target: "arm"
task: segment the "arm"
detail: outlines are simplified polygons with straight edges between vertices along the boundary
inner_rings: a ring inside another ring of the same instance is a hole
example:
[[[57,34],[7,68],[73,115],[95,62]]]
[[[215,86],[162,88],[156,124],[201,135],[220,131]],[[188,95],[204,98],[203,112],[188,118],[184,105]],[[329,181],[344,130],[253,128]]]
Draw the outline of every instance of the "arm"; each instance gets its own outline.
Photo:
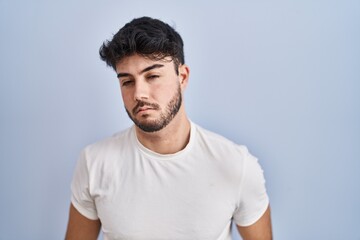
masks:
[[[70,208],[69,219],[65,240],[79,240],[83,239],[92,240],[96,240],[98,237],[101,225],[100,219],[96,220],[91,220],[85,217],[80,213],[77,211],[75,207],[71,204]]]
[[[237,226],[239,232],[243,240],[272,240],[272,231],[271,222],[270,211],[270,207],[269,205],[267,209],[265,212],[259,220],[253,224],[249,226],[244,227],[240,226]]]

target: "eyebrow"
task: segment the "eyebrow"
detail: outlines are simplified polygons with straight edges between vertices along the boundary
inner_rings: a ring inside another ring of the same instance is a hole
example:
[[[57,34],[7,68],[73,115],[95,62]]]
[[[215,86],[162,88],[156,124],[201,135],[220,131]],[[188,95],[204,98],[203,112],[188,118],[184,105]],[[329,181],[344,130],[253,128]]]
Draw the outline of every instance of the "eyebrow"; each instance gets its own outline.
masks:
[[[153,65],[152,65],[140,71],[140,74],[142,74],[146,72],[156,68],[160,68],[164,66],[165,65],[159,64],[155,64]],[[118,73],[117,76],[118,78],[123,77],[129,76],[132,74],[126,73]]]

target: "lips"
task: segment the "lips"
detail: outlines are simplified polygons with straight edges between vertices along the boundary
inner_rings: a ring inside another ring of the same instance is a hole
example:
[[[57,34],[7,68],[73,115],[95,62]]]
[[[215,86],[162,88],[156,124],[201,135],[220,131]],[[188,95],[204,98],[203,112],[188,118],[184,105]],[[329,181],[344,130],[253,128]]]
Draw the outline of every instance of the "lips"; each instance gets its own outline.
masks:
[[[143,112],[149,110],[155,110],[159,109],[159,106],[157,104],[144,102],[143,101],[139,101],[135,107],[133,109],[133,111],[132,111],[134,115],[139,114],[137,113]]]
[[[135,112],[138,113],[143,112],[149,110],[153,110],[153,108],[149,108],[147,107],[145,108],[140,108]]]

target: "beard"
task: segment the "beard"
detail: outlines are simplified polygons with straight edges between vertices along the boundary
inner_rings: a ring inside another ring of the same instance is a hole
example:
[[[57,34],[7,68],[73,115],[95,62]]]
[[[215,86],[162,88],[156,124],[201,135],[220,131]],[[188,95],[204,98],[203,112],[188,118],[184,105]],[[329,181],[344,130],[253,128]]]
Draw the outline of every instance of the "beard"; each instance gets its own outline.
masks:
[[[141,121],[134,117],[140,107],[148,106],[155,110],[159,110],[160,108],[159,104],[150,103],[142,101],[138,101],[137,105],[134,108],[131,115],[128,109],[125,109],[129,117],[134,123],[138,127],[142,130],[146,132],[155,132],[160,130],[166,127],[172,120],[176,115],[181,107],[182,101],[182,97],[180,84],[177,91],[167,105],[164,111],[160,115],[158,119]],[[146,118],[148,115],[143,115],[142,117]]]

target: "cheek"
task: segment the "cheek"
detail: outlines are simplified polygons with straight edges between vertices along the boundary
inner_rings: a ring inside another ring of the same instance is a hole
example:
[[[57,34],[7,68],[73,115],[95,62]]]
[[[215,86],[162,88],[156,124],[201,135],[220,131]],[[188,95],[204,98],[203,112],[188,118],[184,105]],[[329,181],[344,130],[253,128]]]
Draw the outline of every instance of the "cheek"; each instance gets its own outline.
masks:
[[[133,99],[134,98],[132,98],[130,93],[126,91],[121,91],[121,97],[122,95],[123,104],[126,105],[124,106],[128,108],[131,103]]]
[[[173,99],[174,95],[178,92],[178,85],[175,84],[173,85],[164,86],[160,89],[158,89],[158,95],[157,93],[158,99],[158,100],[164,103],[166,103]]]

